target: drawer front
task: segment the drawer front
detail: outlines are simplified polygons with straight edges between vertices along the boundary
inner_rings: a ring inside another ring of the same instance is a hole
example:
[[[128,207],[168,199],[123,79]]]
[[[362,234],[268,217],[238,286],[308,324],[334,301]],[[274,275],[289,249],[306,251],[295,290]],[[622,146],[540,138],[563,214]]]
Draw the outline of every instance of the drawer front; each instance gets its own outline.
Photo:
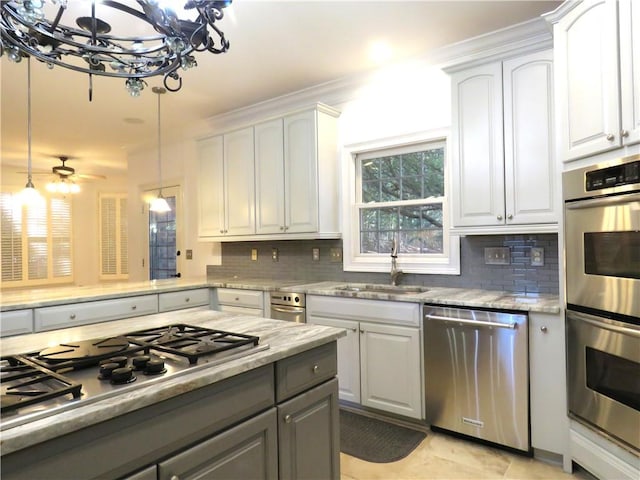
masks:
[[[330,343],[285,359],[276,363],[276,400],[280,402],[327,380],[337,375],[337,353],[336,342]]]
[[[264,295],[262,291],[218,288],[217,291],[217,298],[219,304],[231,305],[263,309],[264,299]]]
[[[158,312],[158,300],[157,295],[147,295],[143,296],[74,304],[34,309],[34,324],[36,332],[52,330],[69,327],[105,321],[150,314]]]
[[[33,332],[33,309],[27,309],[25,310],[21,310],[1,312],[0,315],[0,336],[4,337],[7,336],[29,333]]]
[[[244,307],[240,306],[228,305],[219,305],[219,311],[227,312],[260,317],[264,317],[264,313],[262,309]]]
[[[160,312],[189,308],[192,307],[208,305],[210,296],[208,288],[203,288],[199,289],[195,289],[175,292],[163,293],[159,294],[158,304]]]
[[[307,295],[307,317],[316,316],[346,320],[374,322],[417,327],[421,325],[420,303],[374,300],[354,298],[338,298],[331,296],[325,296]]]

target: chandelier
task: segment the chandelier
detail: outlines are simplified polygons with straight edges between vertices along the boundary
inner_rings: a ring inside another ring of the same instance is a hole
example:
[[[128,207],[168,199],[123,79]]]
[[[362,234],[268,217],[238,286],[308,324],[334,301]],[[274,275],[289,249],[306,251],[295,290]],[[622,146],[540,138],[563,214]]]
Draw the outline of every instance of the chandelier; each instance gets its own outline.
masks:
[[[194,53],[206,51],[216,54],[227,52],[230,44],[215,23],[223,18],[223,10],[232,0],[209,1],[205,0],[183,0],[184,14],[192,18],[179,18],[172,6],[182,2],[162,0],[135,0],[123,1],[101,0],[82,1],[54,0],[1,0],[0,32],[0,56],[6,51],[9,59],[18,63],[22,57],[33,56],[51,68],[57,65],[89,75],[89,100],[92,98],[92,75],[124,78],[127,90],[133,96],[139,96],[146,84],[144,78],[162,75],[165,88],[173,93],[183,87],[179,69],[187,69],[197,66]],[[105,19],[115,18],[118,25],[125,25],[128,32],[145,32],[140,34],[112,32],[112,26]]]

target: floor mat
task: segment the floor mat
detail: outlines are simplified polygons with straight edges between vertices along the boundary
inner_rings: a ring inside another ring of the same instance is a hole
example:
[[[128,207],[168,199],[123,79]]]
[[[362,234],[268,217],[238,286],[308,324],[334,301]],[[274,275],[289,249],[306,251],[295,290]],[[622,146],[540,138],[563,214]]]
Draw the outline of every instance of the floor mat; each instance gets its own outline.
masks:
[[[343,410],[340,410],[340,440],[342,452],[366,461],[377,463],[388,463],[402,459],[412,452],[426,436],[426,433],[407,428]]]

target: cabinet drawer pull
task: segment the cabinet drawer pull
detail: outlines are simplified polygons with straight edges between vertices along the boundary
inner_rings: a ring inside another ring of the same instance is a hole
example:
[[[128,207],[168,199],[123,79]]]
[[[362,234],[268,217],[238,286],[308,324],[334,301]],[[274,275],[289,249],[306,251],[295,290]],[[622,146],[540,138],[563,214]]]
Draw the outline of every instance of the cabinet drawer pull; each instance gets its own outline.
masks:
[[[185,302],[188,302],[186,303],[190,302],[190,297],[186,297],[185,300]]]
[[[180,480],[179,476],[175,475],[172,475],[170,478],[170,480]]]
[[[546,326],[541,326],[540,329],[542,333],[547,333],[548,329]]]
[[[318,365],[314,365],[312,369],[312,370],[314,374],[318,372],[319,371],[319,367]]]
[[[239,297],[235,297],[235,301],[239,301],[240,300]]]
[[[69,318],[72,320],[76,319],[76,315],[75,313],[71,313]]]
[[[137,306],[136,305],[132,305],[131,308],[132,310],[136,310],[137,308]]]
[[[512,218],[513,220],[513,216],[514,215],[511,214],[507,215],[507,219],[511,220]]]
[[[498,215],[497,217],[497,221],[498,219],[499,221],[503,220],[503,216],[502,215]]]
[[[612,141],[614,141],[615,137],[615,135],[611,133],[610,133],[606,135],[606,139],[611,142]]]
[[[625,130],[621,130],[620,135],[623,138],[627,138],[629,135],[629,131]]]
[[[291,415],[287,414],[288,415],[285,415],[284,419],[285,423],[291,423],[292,418]]]

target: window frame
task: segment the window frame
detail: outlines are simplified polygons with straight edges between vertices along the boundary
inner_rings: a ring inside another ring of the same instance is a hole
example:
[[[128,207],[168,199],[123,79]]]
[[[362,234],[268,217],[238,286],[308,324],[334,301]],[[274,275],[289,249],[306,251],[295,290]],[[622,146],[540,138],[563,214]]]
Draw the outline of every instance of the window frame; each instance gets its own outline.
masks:
[[[445,148],[444,171],[444,196],[442,200],[443,216],[443,252],[438,254],[398,254],[397,265],[404,273],[423,274],[443,274],[460,275],[460,238],[451,232],[451,149],[449,129],[437,129],[404,135],[372,140],[344,146],[342,156],[343,162],[343,191],[345,195],[343,203],[343,269],[347,271],[370,272],[389,272],[391,265],[390,253],[360,253],[360,209],[358,188],[361,188],[360,170],[358,166],[358,157],[362,158],[384,156],[388,153],[417,151],[431,143],[443,143]],[[411,200],[407,204],[425,204],[420,200]],[[386,206],[383,201],[379,206]]]

